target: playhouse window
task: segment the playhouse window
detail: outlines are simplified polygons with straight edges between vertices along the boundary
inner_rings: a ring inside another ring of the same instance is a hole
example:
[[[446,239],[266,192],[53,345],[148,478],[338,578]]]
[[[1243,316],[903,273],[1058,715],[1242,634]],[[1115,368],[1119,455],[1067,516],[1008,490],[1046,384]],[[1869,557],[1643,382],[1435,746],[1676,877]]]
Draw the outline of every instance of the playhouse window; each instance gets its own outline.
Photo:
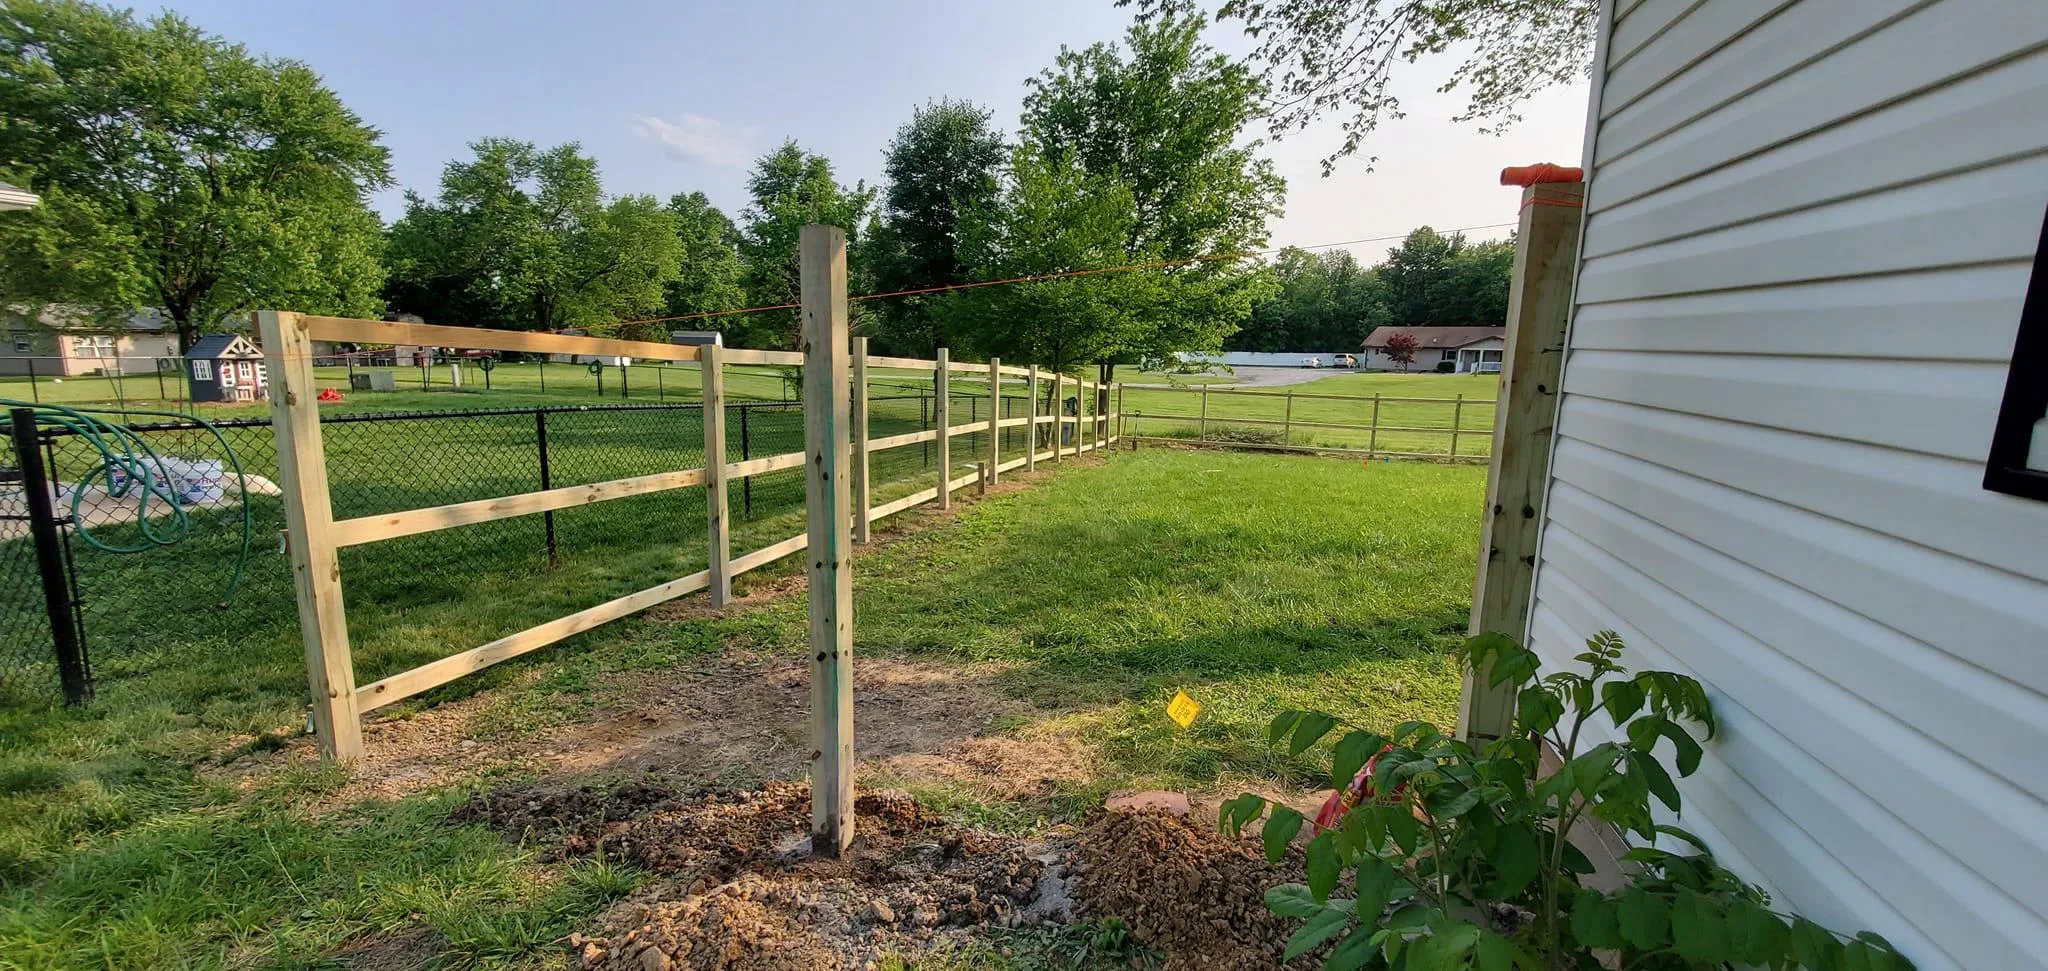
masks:
[[[193,379],[199,381],[210,381],[212,377],[211,361],[203,359],[196,359],[191,362]]]
[[[2048,222],[2044,222],[2042,238],[2038,247],[2028,292],[2022,309],[2008,381],[1986,471],[1986,489],[2048,501]]]
[[[12,331],[10,335],[14,352],[20,354],[32,353],[33,347],[31,333],[27,331]]]

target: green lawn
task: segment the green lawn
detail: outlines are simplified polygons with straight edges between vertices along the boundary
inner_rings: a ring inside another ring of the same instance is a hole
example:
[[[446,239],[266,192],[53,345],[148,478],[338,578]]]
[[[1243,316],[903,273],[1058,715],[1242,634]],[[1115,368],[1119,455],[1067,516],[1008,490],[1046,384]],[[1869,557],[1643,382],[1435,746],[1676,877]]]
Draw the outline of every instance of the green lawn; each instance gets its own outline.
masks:
[[[984,678],[1025,711],[997,731],[1074,739],[1098,758],[1097,776],[1019,806],[1003,795],[923,793],[979,820],[1063,820],[1110,788],[1157,784],[1206,790],[1306,782],[1309,768],[1266,747],[1260,730],[1275,709],[1311,704],[1345,712],[1382,731],[1407,718],[1451,719],[1458,683],[1445,651],[1460,639],[1468,609],[1484,475],[1478,468],[1150,449],[1043,473],[1030,488],[999,494],[863,554],[856,562],[857,650]],[[288,744],[302,718],[304,685],[292,638],[256,638],[231,650],[175,650],[105,672],[95,704],[72,712],[18,698],[0,705],[0,951],[8,967],[325,967],[357,939],[432,929],[448,965],[553,966],[563,937],[642,878],[617,866],[556,862],[445,817],[469,789],[532,772],[512,764],[394,800],[328,805],[347,777],[333,769],[286,769],[245,790],[210,768],[239,753]],[[463,697],[483,707],[471,733],[485,744],[577,719],[658,673],[706,663],[733,647],[793,658],[803,655],[804,597],[788,595],[735,615],[629,619],[403,704],[397,715]],[[371,667],[472,646],[472,625],[499,627],[503,609],[461,606],[370,638]],[[1190,732],[1170,725],[1162,706],[1179,689],[1206,705]],[[528,583],[513,571],[499,578],[413,575],[428,586]],[[604,560],[591,560],[575,582],[609,583]],[[522,612],[556,609],[539,595]],[[351,622],[376,625],[351,601]]]
[[[1450,429],[1457,427],[1457,455],[1482,456],[1489,453],[1495,417],[1494,400],[1499,384],[1493,377],[1469,375],[1359,373],[1335,375],[1298,385],[1264,388],[1171,389],[1126,387],[1123,391],[1124,431],[1134,435],[1186,438],[1235,437],[1243,441],[1448,455],[1453,443]],[[1373,424],[1376,409],[1381,430],[1376,435],[1365,427]],[[1323,428],[1317,424],[1363,426],[1356,428]],[[1344,396],[1342,400],[1311,396]]]

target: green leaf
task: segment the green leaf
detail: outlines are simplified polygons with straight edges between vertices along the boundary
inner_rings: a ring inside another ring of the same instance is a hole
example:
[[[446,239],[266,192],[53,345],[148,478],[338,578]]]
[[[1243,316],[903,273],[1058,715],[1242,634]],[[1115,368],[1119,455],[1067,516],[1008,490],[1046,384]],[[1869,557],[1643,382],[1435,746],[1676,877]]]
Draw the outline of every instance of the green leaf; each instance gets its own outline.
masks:
[[[1263,896],[1269,910],[1283,917],[1308,918],[1327,909],[1323,905],[1314,900],[1307,887],[1299,884],[1282,884],[1268,889]]]
[[[1333,754],[1332,787],[1341,791],[1348,787],[1366,763],[1387,744],[1383,737],[1371,732],[1355,731],[1346,734],[1336,743]]]
[[[1623,939],[1619,930],[1617,908],[1615,904],[1597,891],[1581,889],[1571,905],[1572,936],[1584,947],[1599,949],[1615,949],[1622,945]]]
[[[1505,900],[1517,896],[1537,876],[1541,865],[1540,852],[1536,835],[1526,822],[1504,825],[1499,831],[1492,859],[1495,871],[1495,878],[1488,893],[1497,899]]]
[[[1376,856],[1367,856],[1360,859],[1357,871],[1357,898],[1354,909],[1363,924],[1368,927],[1378,925],[1385,910],[1392,903],[1401,884],[1400,874],[1394,867]]]
[[[1350,914],[1337,909],[1324,909],[1312,917],[1288,939],[1282,961],[1290,961],[1315,948],[1350,926]]]
[[[1291,734],[1305,713],[1297,710],[1287,710],[1281,712],[1272,719],[1268,726],[1267,735],[1268,743],[1276,743]]]
[[[1680,795],[1674,782],[1659,761],[1653,756],[1641,751],[1631,751],[1628,757],[1631,771],[1641,779],[1651,793],[1669,809],[1675,812],[1679,810],[1681,805]]]
[[[1677,751],[1676,762],[1681,777],[1688,777],[1697,770],[1702,757],[1702,748],[1683,727],[1666,720],[1660,728],[1660,734],[1671,740]]]
[[[1326,831],[1315,836],[1306,847],[1306,873],[1309,888],[1314,899],[1319,903],[1326,901],[1336,885],[1342,869],[1342,862],[1335,848],[1335,834]]]
[[[1706,897],[1682,889],[1672,907],[1672,936],[1675,947],[1680,956],[1696,964],[1717,965],[1727,960],[1728,949],[1727,930],[1720,915]]]
[[[1517,966],[1526,967],[1537,967],[1537,963],[1532,956],[1523,951],[1511,941],[1491,931],[1482,931],[1475,950],[1477,968],[1481,971],[1508,971]]]
[[[1564,712],[1562,701],[1540,686],[1531,686],[1523,690],[1518,696],[1517,717],[1524,731],[1536,733],[1545,733],[1556,727]]]
[[[1233,836],[1240,834],[1243,826],[1263,813],[1267,803],[1263,797],[1247,793],[1226,801],[1219,808],[1219,826]]]
[[[1618,926],[1623,939],[1636,949],[1646,951],[1662,947],[1668,939],[1669,925],[1669,913],[1666,903],[1658,897],[1638,887],[1631,887],[1620,895],[1617,913]]]
[[[1796,963],[1809,971],[1838,971],[1840,963],[1843,947],[1831,933],[1805,918],[1795,918],[1791,930],[1791,950]]]
[[[1419,836],[1419,824],[1405,803],[1398,803],[1388,806],[1378,807],[1384,814],[1383,818],[1388,832],[1395,843],[1403,852],[1411,856],[1415,853]]]
[[[1861,940],[1852,940],[1845,945],[1842,956],[1842,971],[1882,971],[1884,965],[1878,962],[1885,960],[1880,954],[1866,942]]]
[[[1305,751],[1336,727],[1336,720],[1330,715],[1319,712],[1304,712],[1293,730],[1292,737],[1289,746],[1289,755],[1298,755]]]
[[[1631,680],[1608,680],[1601,685],[1601,697],[1609,716],[1618,724],[1625,723],[1640,710],[1644,701],[1644,691],[1640,685]]]
[[[1298,812],[1285,806],[1274,804],[1261,834],[1266,855],[1270,861],[1277,862],[1285,855],[1286,847],[1299,831],[1303,823],[1303,816]]]
[[[1726,918],[1726,925],[1730,961],[1747,966],[1762,966],[1770,964],[1782,957],[1781,924],[1776,917],[1751,901],[1735,896],[1730,903]]]
[[[1373,941],[1373,935],[1361,931],[1347,936],[1333,948],[1322,964],[1323,971],[1356,971],[1366,967],[1376,955],[1376,947]]]

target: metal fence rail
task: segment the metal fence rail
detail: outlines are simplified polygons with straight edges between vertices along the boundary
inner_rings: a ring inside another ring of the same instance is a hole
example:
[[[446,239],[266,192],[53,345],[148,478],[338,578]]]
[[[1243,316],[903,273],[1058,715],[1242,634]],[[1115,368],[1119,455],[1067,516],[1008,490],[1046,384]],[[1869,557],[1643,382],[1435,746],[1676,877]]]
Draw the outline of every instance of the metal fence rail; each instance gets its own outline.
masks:
[[[1135,441],[1175,442],[1267,450],[1459,461],[1486,461],[1490,456],[1496,409],[1495,399],[1460,395],[1448,399],[1382,395],[1358,396],[1210,388],[1126,387],[1121,390],[1127,399],[1121,409],[1120,434]]]

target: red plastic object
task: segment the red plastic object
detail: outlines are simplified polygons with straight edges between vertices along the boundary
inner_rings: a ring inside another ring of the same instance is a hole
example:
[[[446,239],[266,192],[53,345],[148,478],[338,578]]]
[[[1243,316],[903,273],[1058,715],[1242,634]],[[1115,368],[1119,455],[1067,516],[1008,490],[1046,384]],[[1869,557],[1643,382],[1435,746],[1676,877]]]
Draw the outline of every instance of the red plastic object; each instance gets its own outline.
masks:
[[[1543,183],[1566,183],[1584,181],[1583,168],[1559,166],[1549,163],[1538,163],[1533,165],[1508,167],[1501,170],[1501,185],[1520,186],[1530,186]]]
[[[319,391],[317,397],[317,401],[325,403],[339,403],[344,401],[344,397],[338,389],[330,388],[326,388]]]
[[[1347,787],[1334,791],[1327,799],[1315,815],[1313,825],[1317,833],[1340,825],[1346,813],[1367,800],[1377,800],[1372,781],[1375,767],[1379,757],[1392,749],[1392,745],[1384,747],[1361,768]],[[1405,783],[1395,789],[1391,796],[1397,798],[1406,787]]]

